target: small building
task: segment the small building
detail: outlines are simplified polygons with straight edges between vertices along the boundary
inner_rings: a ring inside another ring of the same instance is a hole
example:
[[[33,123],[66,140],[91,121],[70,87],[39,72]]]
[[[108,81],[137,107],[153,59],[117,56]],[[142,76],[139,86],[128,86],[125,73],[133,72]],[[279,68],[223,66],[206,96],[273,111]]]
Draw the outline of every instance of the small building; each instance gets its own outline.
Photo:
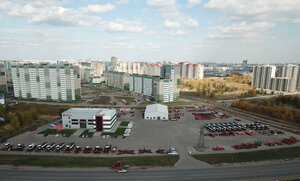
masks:
[[[156,120],[168,120],[168,107],[166,105],[158,104],[151,104],[153,105],[148,105],[146,108],[144,115],[144,119],[149,120],[153,119]]]
[[[93,108],[72,108],[62,113],[62,118],[63,128],[66,129],[80,129],[78,128],[92,129],[96,131],[111,132],[116,122],[116,111],[115,109]]]

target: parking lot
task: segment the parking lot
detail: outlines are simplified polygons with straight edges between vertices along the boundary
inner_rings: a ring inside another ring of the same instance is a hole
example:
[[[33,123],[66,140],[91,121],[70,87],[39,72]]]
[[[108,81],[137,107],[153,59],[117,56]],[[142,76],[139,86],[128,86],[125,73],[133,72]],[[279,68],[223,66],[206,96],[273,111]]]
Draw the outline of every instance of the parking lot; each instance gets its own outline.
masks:
[[[249,151],[249,148],[241,149],[234,148],[234,145],[245,144],[252,144],[261,142],[261,145],[256,148],[251,148],[251,150],[255,150],[286,147],[300,144],[299,143],[285,144],[266,144],[264,143],[277,142],[282,143],[283,139],[292,136],[300,139],[297,135],[273,128],[258,122],[255,123],[222,113],[215,110],[211,110],[203,106],[186,108],[178,107],[169,108],[171,121],[153,120],[143,120],[143,109],[138,109],[124,110],[118,119],[118,126],[123,122],[128,121],[132,123],[129,135],[125,138],[108,136],[104,136],[100,133],[95,133],[90,137],[84,137],[80,136],[86,129],[79,129],[69,137],[63,137],[57,134],[45,136],[38,133],[47,129],[49,125],[45,125],[32,132],[27,132],[12,138],[6,141],[15,146],[20,143],[24,144],[27,148],[31,143],[40,144],[45,142],[54,143],[68,145],[73,142],[75,146],[80,146],[82,150],[76,155],[103,156],[155,155],[157,149],[164,149],[165,151],[169,148],[174,147],[180,155],[184,154],[232,152]],[[105,146],[110,146],[117,151],[106,154],[92,154],[93,151],[84,153],[82,152],[87,145],[93,150],[97,146],[104,150]],[[206,148],[201,152],[196,151],[194,147],[198,143],[200,132],[200,127],[206,127],[204,130],[204,139]],[[55,152],[18,152],[18,154],[49,154],[64,155],[75,154],[73,149],[71,153]],[[216,147],[221,147],[224,149],[213,149]],[[143,150],[143,154],[139,154],[139,150]],[[9,152],[0,151],[3,153],[13,153]],[[5,145],[1,144],[1,149]]]

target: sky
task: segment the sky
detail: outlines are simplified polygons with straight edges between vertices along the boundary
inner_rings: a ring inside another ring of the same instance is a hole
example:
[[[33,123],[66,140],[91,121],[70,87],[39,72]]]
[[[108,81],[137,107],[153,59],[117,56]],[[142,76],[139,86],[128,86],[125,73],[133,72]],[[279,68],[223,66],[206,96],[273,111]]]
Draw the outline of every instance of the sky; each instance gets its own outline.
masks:
[[[0,59],[15,59],[19,60],[26,59],[49,60],[74,59],[102,60],[109,61],[111,56],[116,56],[123,61],[176,61],[238,63],[246,59],[250,63],[300,63],[300,0],[156,0],[59,0],[0,0]]]

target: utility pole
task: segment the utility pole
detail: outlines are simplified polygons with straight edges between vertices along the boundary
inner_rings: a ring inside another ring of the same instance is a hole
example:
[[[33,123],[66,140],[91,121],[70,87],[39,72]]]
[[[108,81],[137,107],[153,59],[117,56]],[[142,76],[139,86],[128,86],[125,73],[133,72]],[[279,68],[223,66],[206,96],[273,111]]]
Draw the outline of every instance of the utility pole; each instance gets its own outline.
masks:
[[[204,135],[204,127],[202,127],[204,126],[200,127],[200,133],[197,145],[196,144],[195,148],[197,151],[202,151],[208,147],[205,146]]]

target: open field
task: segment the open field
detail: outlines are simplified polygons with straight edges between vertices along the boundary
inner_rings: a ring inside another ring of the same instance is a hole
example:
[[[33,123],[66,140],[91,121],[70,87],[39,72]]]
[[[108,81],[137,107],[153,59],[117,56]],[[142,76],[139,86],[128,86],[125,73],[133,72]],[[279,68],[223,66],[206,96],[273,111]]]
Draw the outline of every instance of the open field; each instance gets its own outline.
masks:
[[[101,96],[96,98],[95,98],[91,101],[90,101],[87,103],[94,104],[104,104],[108,105],[110,102],[111,98],[107,96]]]
[[[135,98],[136,97],[130,96],[116,96],[114,97],[118,103],[123,105],[128,104],[132,104]]]
[[[30,166],[53,167],[86,167],[90,168],[97,167],[111,167],[113,163],[117,161],[121,161],[125,164],[131,166],[147,166],[152,167],[157,166],[162,167],[173,166],[178,160],[180,156],[156,156],[132,157],[105,158],[93,157],[82,157],[60,156],[38,156],[16,155],[0,155],[0,165],[26,166]]]
[[[202,161],[206,162],[210,164],[229,163],[251,162],[265,161],[270,160],[274,160],[289,159],[300,158],[300,147],[298,146],[299,147],[282,148],[266,150],[255,151],[249,152],[234,153],[214,154],[203,154],[193,155],[193,157]]]

